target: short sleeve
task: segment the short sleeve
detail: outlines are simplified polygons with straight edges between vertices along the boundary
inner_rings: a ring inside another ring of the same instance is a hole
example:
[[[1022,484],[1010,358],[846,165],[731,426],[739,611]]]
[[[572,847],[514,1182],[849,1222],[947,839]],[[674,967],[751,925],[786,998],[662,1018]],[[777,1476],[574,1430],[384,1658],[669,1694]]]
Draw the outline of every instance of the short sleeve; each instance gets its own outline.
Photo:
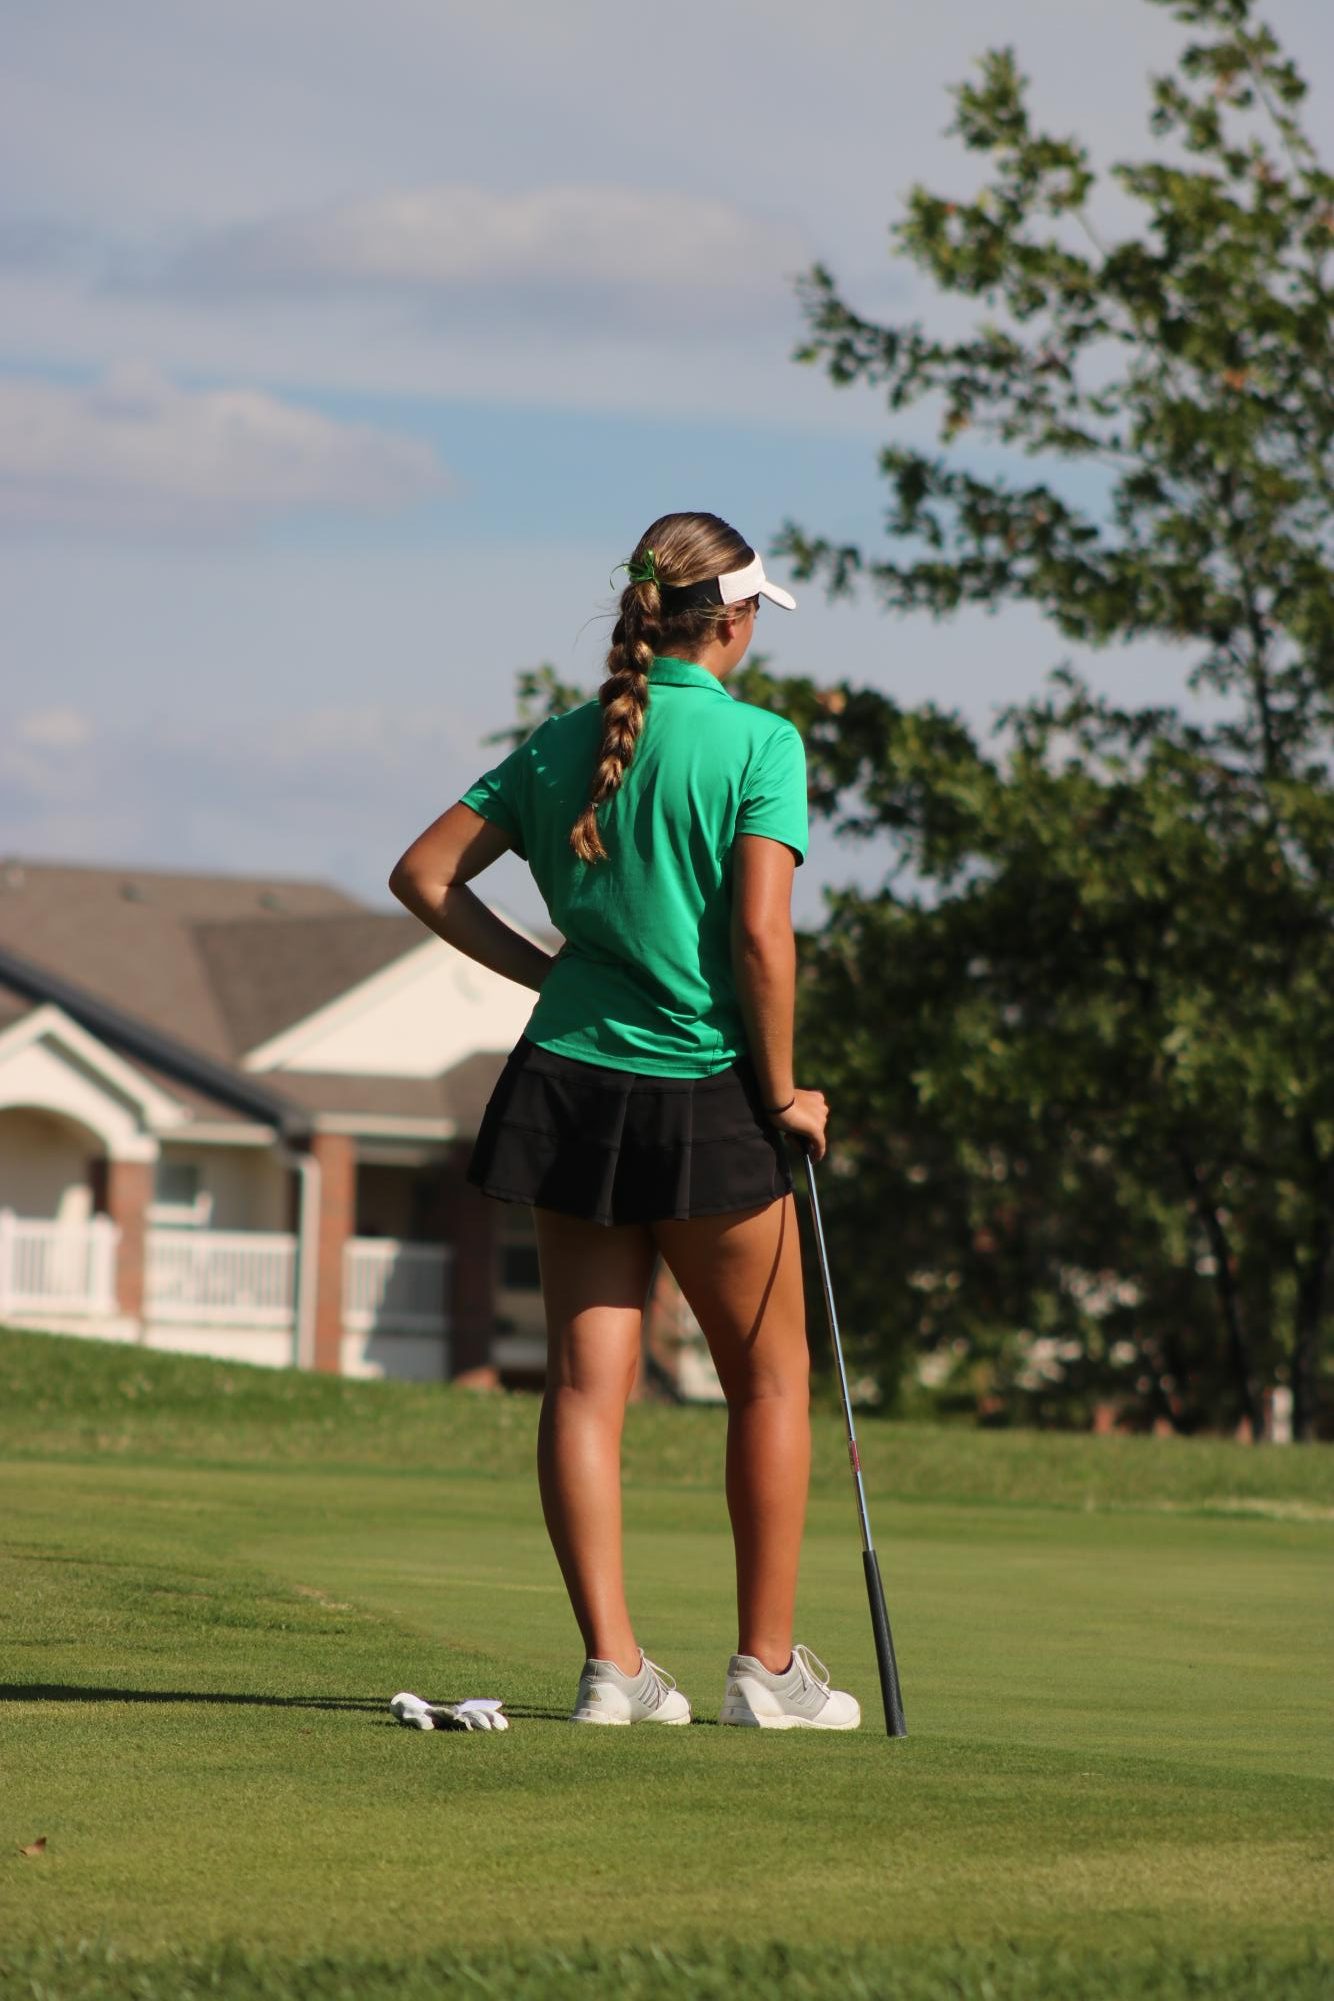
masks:
[[[521,859],[527,859],[527,848],[524,836],[522,811],[524,770],[529,746],[525,742],[498,765],[478,779],[462,796],[461,802],[486,819],[499,827],[509,836],[513,849]]]
[[[759,835],[782,842],[793,850],[799,863],[805,858],[808,842],[808,810],[805,747],[795,727],[784,722],[761,747],[748,774],[736,824],[736,834]]]

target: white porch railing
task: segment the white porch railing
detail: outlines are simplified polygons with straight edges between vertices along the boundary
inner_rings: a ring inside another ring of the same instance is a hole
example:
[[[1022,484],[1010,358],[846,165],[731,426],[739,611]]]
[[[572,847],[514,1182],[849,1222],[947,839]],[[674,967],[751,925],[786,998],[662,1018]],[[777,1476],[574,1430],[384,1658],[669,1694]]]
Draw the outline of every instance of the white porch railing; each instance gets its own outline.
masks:
[[[147,1230],[144,1313],[147,1323],[242,1329],[291,1329],[295,1318],[296,1238],[285,1233],[225,1232],[163,1226]],[[7,1311],[113,1317],[117,1314],[116,1267],[120,1230],[103,1214],[78,1223],[22,1218],[0,1209],[0,1322]],[[392,1332],[442,1335],[448,1331],[447,1284],[452,1255],[448,1247],[381,1239],[350,1239],[344,1248],[342,1325],[349,1334]]]
[[[446,1246],[414,1244],[391,1239],[353,1238],[345,1244],[343,1276],[343,1325],[351,1332],[390,1330],[408,1332],[443,1332],[446,1325],[446,1279],[452,1255]]]
[[[78,1222],[21,1218],[9,1209],[0,1210],[0,1321],[8,1311],[79,1313],[109,1316],[117,1312],[115,1272],[119,1230],[109,1217],[100,1215]]]
[[[145,1287],[145,1315],[152,1320],[258,1328],[291,1327],[295,1310],[296,1238],[291,1234],[159,1228],[148,1230]]]

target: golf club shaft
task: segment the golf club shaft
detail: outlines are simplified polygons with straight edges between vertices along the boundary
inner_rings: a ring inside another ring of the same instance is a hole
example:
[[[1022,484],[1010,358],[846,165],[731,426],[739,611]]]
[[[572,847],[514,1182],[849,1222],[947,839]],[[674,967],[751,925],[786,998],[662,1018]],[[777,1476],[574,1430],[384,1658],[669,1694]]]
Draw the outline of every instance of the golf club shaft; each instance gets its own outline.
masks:
[[[887,1734],[894,1738],[907,1735],[899,1678],[878,1560],[871,1533],[848,1384],[812,1160],[809,1150],[803,1148],[809,1202],[845,1421],[849,1459],[854,1478],[863,1547],[863,1560],[884,1708]]]

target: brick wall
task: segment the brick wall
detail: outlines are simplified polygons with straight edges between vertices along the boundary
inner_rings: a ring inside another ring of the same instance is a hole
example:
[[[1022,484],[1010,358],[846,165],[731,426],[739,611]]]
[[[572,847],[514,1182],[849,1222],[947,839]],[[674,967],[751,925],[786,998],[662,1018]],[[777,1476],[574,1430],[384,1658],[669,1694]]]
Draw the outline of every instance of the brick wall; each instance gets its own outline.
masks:
[[[151,1163],[108,1161],[101,1164],[93,1182],[96,1206],[105,1212],[120,1229],[116,1281],[118,1306],[122,1314],[142,1323],[144,1312],[147,1212],[153,1198],[155,1169]]]
[[[356,1141],[348,1135],[313,1134],[309,1150],[320,1166],[320,1192],[314,1356],[315,1369],[336,1374],[340,1368],[343,1304],[343,1264],[345,1243],[355,1232],[356,1175]]]
[[[490,1360],[495,1321],[496,1254],[494,1220],[495,1204],[464,1179],[472,1143],[453,1145],[437,1186],[432,1233],[452,1248],[453,1259],[449,1301],[451,1320],[451,1376],[480,1384],[498,1379]]]

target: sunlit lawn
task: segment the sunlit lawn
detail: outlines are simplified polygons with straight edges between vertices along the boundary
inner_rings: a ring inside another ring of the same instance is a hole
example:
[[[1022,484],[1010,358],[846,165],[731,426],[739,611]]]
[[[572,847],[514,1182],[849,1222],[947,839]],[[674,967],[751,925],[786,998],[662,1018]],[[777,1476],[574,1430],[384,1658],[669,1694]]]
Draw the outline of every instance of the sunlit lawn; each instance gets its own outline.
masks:
[[[799,1631],[862,1698],[867,1722],[855,1736],[723,1732],[713,1725],[731,1642],[731,1556],[718,1478],[720,1414],[636,1410],[627,1449],[629,1570],[642,1640],[695,1701],[697,1729],[582,1732],[565,1722],[580,1655],[527,1470],[535,1405],[424,1389],[320,1383],[32,1336],[0,1336],[5,1699],[0,1708],[0,1992],[81,1995],[483,1992],[960,1995],[1325,1994],[1334,1978],[1330,1864],[1334,1766],[1330,1705],[1334,1475],[1327,1453],[1092,1439],[1036,1440],[870,1426],[866,1458],[912,1736],[891,1744],[881,1730],[855,1519],[835,1418],[823,1418]],[[507,1736],[420,1735],[394,1726],[385,1704],[401,1686],[432,1696],[500,1694],[515,1720]]]

